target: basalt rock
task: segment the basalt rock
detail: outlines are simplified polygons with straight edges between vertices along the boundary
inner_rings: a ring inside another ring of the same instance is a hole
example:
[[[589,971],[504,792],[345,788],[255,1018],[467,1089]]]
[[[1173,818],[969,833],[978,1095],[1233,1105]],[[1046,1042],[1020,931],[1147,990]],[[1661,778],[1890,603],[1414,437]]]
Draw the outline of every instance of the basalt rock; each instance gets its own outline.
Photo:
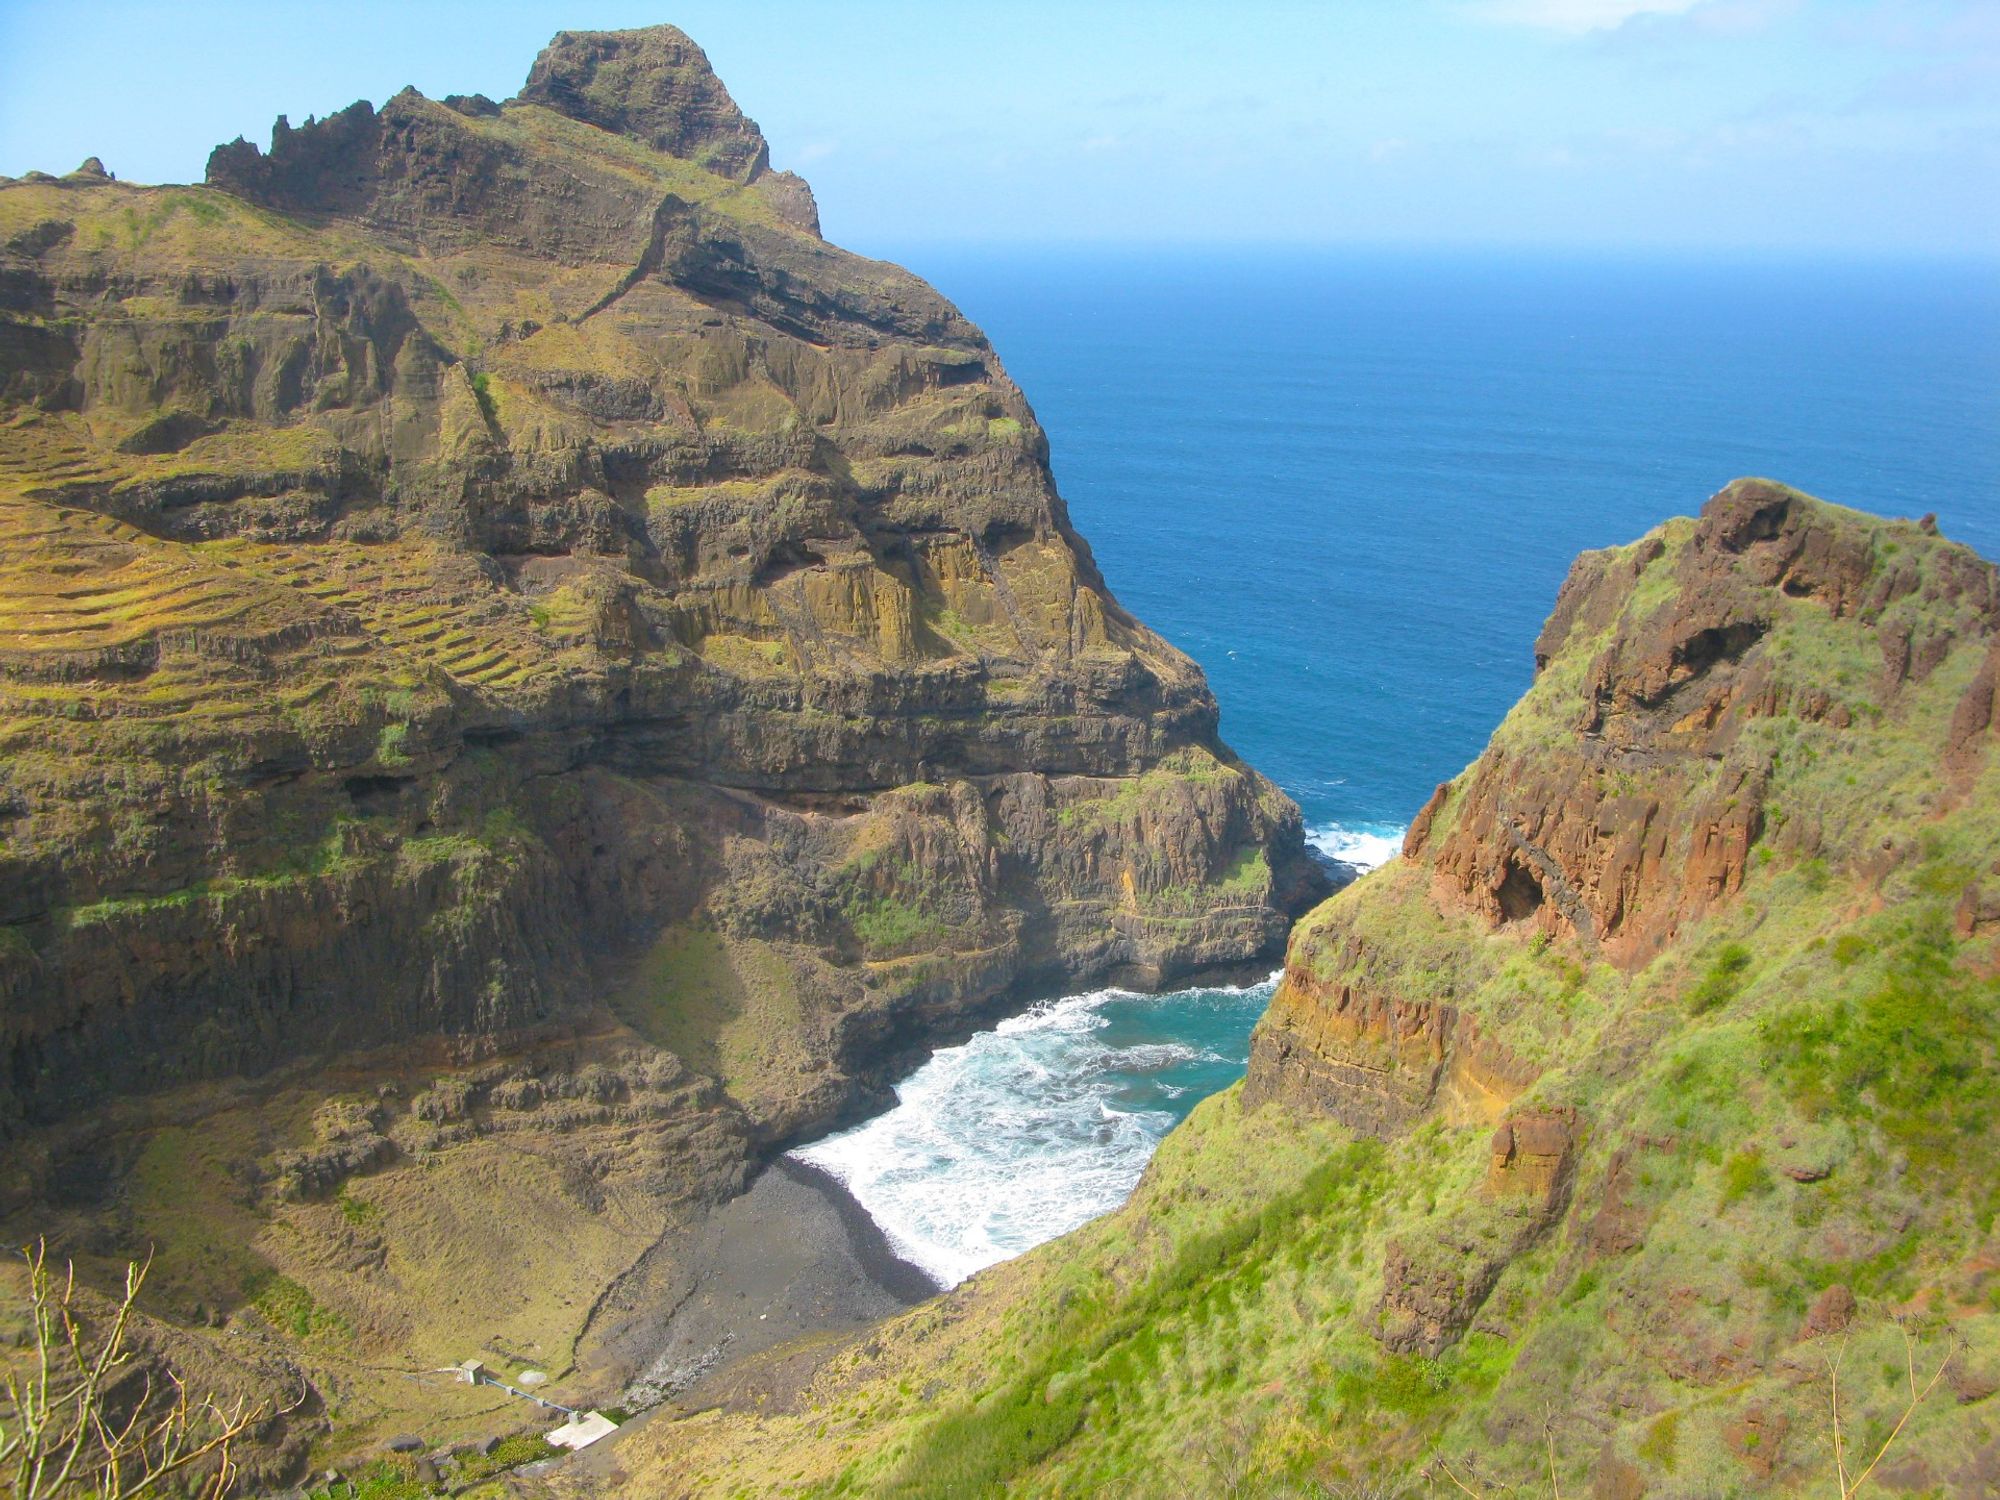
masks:
[[[777,1134],[846,1107],[855,1076],[1014,985],[1117,972],[1152,979],[1274,950],[1292,912],[1319,894],[1292,806],[1216,740],[1216,707],[1196,667],[1116,605],[1050,481],[1046,440],[982,334],[922,281],[824,244],[805,184],[769,168],[769,149],[686,36],[668,28],[557,36],[514,101],[402,94],[216,149],[204,189],[21,181],[0,199],[0,526],[9,541],[1,597],[0,1114],[14,1126],[80,1109],[104,1094],[255,1070],[408,1035],[525,1036],[583,1015],[657,944],[715,930],[753,991],[800,996],[778,1081],[732,1080]],[[355,1152],[322,1143],[290,1170],[309,1197]]]

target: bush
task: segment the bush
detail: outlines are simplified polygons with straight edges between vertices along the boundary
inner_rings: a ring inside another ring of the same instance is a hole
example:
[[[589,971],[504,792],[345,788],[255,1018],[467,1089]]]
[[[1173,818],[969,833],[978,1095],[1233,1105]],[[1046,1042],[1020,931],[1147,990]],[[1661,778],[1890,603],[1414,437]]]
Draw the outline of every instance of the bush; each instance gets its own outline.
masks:
[[[1741,988],[1741,977],[1750,965],[1752,957],[1750,950],[1742,944],[1733,942],[1723,946],[1717,953],[1703,976],[1686,998],[1690,1015],[1700,1016],[1727,1004]]]
[[[1991,1153],[1985,1143],[2000,1100],[2000,981],[1970,975],[1955,967],[1956,948],[1945,913],[1934,909],[1911,924],[1888,954],[1887,973],[1859,996],[1791,1008],[1765,1022],[1761,1032],[1765,1065],[1805,1113],[1873,1123],[1920,1166],[1971,1167]]]

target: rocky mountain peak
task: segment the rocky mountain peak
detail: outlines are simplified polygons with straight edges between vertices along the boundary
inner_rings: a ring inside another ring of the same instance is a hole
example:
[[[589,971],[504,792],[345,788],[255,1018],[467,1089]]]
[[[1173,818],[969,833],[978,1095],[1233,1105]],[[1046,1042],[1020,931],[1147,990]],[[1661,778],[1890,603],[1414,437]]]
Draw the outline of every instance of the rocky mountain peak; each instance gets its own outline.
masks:
[[[519,97],[521,102],[543,105],[573,119],[642,141],[655,149],[747,183],[768,168],[768,147],[757,125],[743,114],[711,67],[703,50],[675,26],[660,25],[625,31],[559,32],[537,57]]]

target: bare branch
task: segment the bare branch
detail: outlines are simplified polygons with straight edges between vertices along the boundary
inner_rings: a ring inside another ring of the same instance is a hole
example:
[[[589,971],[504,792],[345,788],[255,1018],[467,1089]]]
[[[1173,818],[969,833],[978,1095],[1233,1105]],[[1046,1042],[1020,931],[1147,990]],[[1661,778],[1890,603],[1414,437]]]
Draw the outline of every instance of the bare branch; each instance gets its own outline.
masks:
[[[1913,1414],[1936,1387],[1960,1349],[1954,1339],[1936,1370],[1920,1392],[1916,1391],[1913,1353],[1911,1357],[1911,1398],[1889,1434],[1867,1466],[1843,1494],[1850,1497],[1856,1493],[1897,1440]],[[1904,1334],[1907,1342],[1909,1336],[1906,1328]]]
[[[94,1334],[81,1314],[75,1265],[69,1263],[59,1281],[50,1271],[45,1240],[21,1252],[28,1265],[35,1359],[28,1371],[8,1370],[3,1383],[7,1406],[0,1422],[0,1462],[11,1467],[11,1492],[19,1500],[46,1500],[84,1488],[101,1500],[132,1500],[153,1491],[168,1478],[205,1463],[213,1466],[198,1487],[205,1500],[223,1500],[240,1471],[233,1452],[239,1440],[265,1417],[295,1410],[306,1398],[306,1389],[287,1406],[238,1400],[227,1408],[206,1395],[197,1402],[178,1373],[165,1371],[174,1393],[161,1412],[153,1373],[142,1370],[142,1384],[127,1416],[110,1415],[105,1403],[119,1373],[135,1360],[129,1341],[137,1302],[152,1261],[127,1264],[123,1294],[107,1324]]]

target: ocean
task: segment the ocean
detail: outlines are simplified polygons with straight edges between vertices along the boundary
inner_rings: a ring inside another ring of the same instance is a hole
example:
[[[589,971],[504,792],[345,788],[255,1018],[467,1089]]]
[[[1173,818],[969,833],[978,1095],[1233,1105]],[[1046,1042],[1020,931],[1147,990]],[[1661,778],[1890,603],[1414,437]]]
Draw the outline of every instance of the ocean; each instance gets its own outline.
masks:
[[[970,251],[953,247],[903,256],[985,329],[1049,434],[1057,481],[1112,590],[1130,610],[1201,663],[1217,696],[1228,743],[1298,800],[1317,845],[1361,865],[1387,858],[1432,788],[1467,764],[1532,677],[1531,645],[1577,552],[1628,541],[1743,475],[1763,475],[1860,510],[1937,517],[1944,533],[2000,558],[2000,268],[1990,264],[1608,259],[1515,253]],[[1058,1001],[938,1054],[899,1086],[896,1108],[800,1154],[841,1178],[903,1254],[948,1284],[1122,1203],[1158,1140],[1202,1098],[1242,1076],[1249,1031],[1271,991],[1269,985],[1141,997],[1108,990]]]

